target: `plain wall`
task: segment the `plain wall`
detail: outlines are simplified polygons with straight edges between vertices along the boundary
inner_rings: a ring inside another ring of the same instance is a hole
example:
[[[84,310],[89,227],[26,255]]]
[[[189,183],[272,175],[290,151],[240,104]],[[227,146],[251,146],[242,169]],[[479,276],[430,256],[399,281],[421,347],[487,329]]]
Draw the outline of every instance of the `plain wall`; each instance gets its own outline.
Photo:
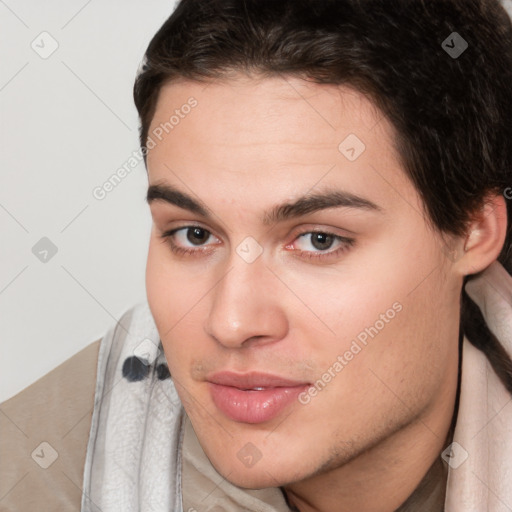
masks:
[[[126,164],[138,148],[138,119],[132,96],[134,78],[150,39],[174,9],[175,1],[154,0],[147,2],[132,0],[61,0],[17,2],[0,2],[0,134],[2,163],[0,178],[0,401],[7,399],[104,334],[132,305],[145,300],[145,266],[152,218],[145,200],[147,176],[143,161],[135,167]],[[124,163],[129,171],[124,179],[101,200],[92,193],[113,175]],[[39,242],[45,236],[58,251],[53,256],[47,242]],[[58,49],[48,55],[56,44]]]

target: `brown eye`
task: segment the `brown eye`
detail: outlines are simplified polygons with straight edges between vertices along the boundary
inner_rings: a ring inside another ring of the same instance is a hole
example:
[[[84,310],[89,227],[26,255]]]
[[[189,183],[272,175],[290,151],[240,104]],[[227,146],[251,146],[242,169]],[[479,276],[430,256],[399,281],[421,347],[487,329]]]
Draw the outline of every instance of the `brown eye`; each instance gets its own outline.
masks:
[[[319,250],[324,250],[329,249],[334,241],[334,237],[332,235],[325,233],[316,232],[311,234],[311,242],[314,247]]]
[[[210,235],[208,231],[199,227],[195,227],[191,228],[187,228],[187,240],[192,243],[196,243],[200,245],[200,244],[205,243],[208,239]]]
[[[190,226],[185,226],[165,232],[159,237],[169,245],[173,253],[182,256],[196,256],[205,255],[209,249],[209,242],[211,237],[215,241],[215,236],[209,231],[197,225]]]
[[[311,231],[300,233],[293,245],[297,245],[298,249],[296,252],[302,257],[311,260],[315,260],[319,261],[323,258],[336,258],[349,249],[355,244],[355,240],[347,237],[324,231],[319,230],[317,231]]]

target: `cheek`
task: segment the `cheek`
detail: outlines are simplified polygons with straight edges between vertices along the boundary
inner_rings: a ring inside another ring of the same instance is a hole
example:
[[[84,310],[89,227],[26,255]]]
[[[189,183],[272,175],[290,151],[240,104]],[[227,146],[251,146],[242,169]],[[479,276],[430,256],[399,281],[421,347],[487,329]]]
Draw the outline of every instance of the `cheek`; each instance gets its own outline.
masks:
[[[170,304],[169,300],[171,288],[169,284],[166,265],[162,262],[161,249],[158,242],[152,238],[150,241],[146,266],[145,284],[148,303],[159,332],[162,336],[161,323],[165,316],[166,304]]]
[[[377,266],[368,268],[366,273],[353,272],[337,290],[332,284],[326,284],[324,296],[308,282],[302,284],[303,288],[297,293],[306,293],[310,304],[323,305],[318,314],[331,330],[318,343],[318,337],[308,336],[309,357],[316,362],[322,374],[317,376],[323,381],[333,380],[327,392],[322,391],[325,406],[341,395],[350,404],[353,397],[359,397],[356,405],[370,410],[385,396],[393,391],[412,406],[415,397],[424,397],[436,388],[453,360],[453,345],[449,341],[456,338],[451,328],[457,325],[457,297],[443,277],[433,258],[427,257],[424,251],[422,260],[419,254],[412,265],[406,265],[406,260],[381,259]],[[302,329],[311,333],[311,326],[303,319]],[[442,295],[447,299],[440,301]]]
[[[176,278],[173,274],[171,265],[165,261],[164,252],[159,242],[152,239],[149,246],[146,270],[145,280],[147,299],[149,307],[161,339],[165,354],[166,354],[171,374],[173,374],[172,361],[169,360],[169,354],[173,353],[172,347],[169,347],[169,342],[178,324],[182,307],[183,301],[178,300],[178,290],[183,290],[181,283],[176,282]]]
[[[396,298],[396,308],[386,309],[390,304],[385,299],[380,307],[373,308],[371,317],[366,317],[367,324],[352,338],[361,349],[347,367],[345,387],[348,396],[360,394],[363,389],[366,396],[365,407],[371,410],[378,407],[378,402],[383,401],[394,404],[399,409],[415,411],[421,403],[426,404],[437,392],[453,363],[456,352],[456,336],[451,336],[451,326],[456,325],[453,320],[454,311],[442,307],[436,299],[439,295],[441,286],[439,274],[433,275],[413,292],[404,280],[402,289],[398,288],[391,294],[389,302]]]
[[[171,374],[177,377],[184,374],[184,369],[189,367],[190,360],[196,349],[193,348],[194,340],[199,340],[198,331],[201,324],[198,320],[202,305],[200,299],[205,294],[200,280],[194,280],[170,261],[165,245],[158,240],[151,239],[149,246],[145,277],[147,301],[160,336]]]
[[[147,298],[153,316],[161,334],[167,332],[186,312],[192,305],[194,297],[193,281],[188,278],[184,272],[180,271],[180,267],[172,262],[169,255],[169,250],[164,242],[153,235],[149,245],[145,279]]]

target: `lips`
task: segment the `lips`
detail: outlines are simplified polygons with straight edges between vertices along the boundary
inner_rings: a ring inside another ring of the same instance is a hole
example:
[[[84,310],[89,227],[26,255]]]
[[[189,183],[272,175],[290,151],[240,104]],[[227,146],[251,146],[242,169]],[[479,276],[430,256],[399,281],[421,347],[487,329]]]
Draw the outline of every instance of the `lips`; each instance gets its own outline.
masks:
[[[283,378],[275,375],[257,372],[253,372],[244,374],[238,374],[231,372],[225,371],[212,374],[206,379],[210,382],[221,385],[235,387],[239,389],[269,388],[284,387],[293,387],[308,384],[306,382],[297,381]]]
[[[212,400],[219,411],[232,420],[244,423],[263,423],[271,420],[280,414],[294,402],[299,394],[311,385],[307,382],[292,380],[270,374],[255,372],[240,374],[224,371],[208,376],[207,381]]]

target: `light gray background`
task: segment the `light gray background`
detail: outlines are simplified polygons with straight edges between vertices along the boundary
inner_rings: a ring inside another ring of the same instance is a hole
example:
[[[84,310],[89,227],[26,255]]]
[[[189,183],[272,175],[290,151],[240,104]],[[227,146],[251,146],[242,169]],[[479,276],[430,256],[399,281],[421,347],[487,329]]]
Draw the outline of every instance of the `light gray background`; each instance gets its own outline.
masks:
[[[143,162],[133,168],[123,181],[101,201],[92,195],[93,188],[101,185],[138,150],[138,119],[132,96],[134,77],[150,39],[174,9],[175,0],[78,0],[28,1],[0,0],[0,139],[2,162],[0,173],[0,401],[7,399],[104,334],[128,308],[145,299],[145,267],[151,219],[145,196],[147,177]],[[44,264],[32,252],[32,247],[43,237],[48,237],[59,251]],[[37,37],[45,30],[58,42],[58,50],[44,59],[31,48],[32,41],[42,53],[54,44],[48,36]]]
[[[145,267],[151,219],[144,197],[148,184],[143,162],[134,168],[119,185],[101,201],[93,197],[93,189],[101,185],[138,150],[138,120],[132,97],[133,81],[147,44],[174,8],[176,0],[72,0],[28,1],[0,0],[0,142],[2,150],[2,164],[0,172],[0,401],[7,399],[104,334],[128,308],[145,299]],[[44,264],[32,252],[32,248],[44,236],[57,246],[58,252]],[[58,42],[57,51],[43,59],[31,46],[32,42],[42,52],[51,48],[52,38]],[[503,2],[511,13],[512,0]],[[52,36],[39,36],[44,30]]]

